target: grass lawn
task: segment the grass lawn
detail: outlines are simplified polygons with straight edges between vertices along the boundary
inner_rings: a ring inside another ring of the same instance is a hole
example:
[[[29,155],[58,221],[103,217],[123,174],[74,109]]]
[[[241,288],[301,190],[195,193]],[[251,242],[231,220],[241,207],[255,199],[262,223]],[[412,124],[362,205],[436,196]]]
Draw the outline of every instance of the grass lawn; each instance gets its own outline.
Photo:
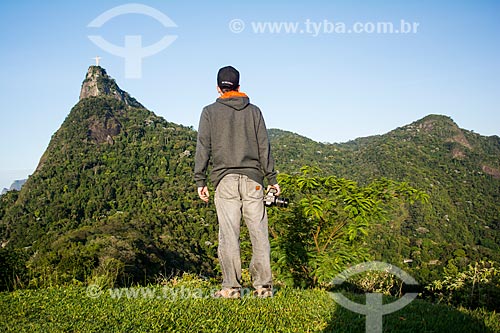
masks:
[[[183,286],[172,287],[152,286],[148,288],[113,289],[107,290],[90,290],[84,287],[62,287],[32,290],[21,290],[0,293],[0,332],[365,332],[365,316],[354,313],[337,305],[326,290],[301,290],[286,288],[279,290],[273,299],[258,299],[246,294],[239,301],[208,298],[209,290]],[[454,332],[500,332],[500,314],[478,310],[469,311],[433,304],[417,299],[403,309],[383,317],[383,332]],[[364,303],[364,296],[347,295],[358,303]],[[387,302],[395,301],[389,298]]]

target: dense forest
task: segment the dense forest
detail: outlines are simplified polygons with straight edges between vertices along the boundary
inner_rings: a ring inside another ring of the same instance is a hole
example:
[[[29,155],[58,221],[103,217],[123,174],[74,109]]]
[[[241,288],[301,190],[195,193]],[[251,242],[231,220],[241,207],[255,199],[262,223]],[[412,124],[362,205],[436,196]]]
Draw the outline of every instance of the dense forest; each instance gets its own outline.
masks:
[[[206,276],[219,276],[216,254],[218,228],[213,204],[205,205],[197,197],[193,180],[193,167],[197,133],[194,129],[169,122],[148,110],[118,87],[102,68],[92,65],[82,86],[82,95],[50,142],[37,168],[20,191],[10,191],[0,197],[1,289],[72,283],[98,283],[111,286],[150,282],[161,276],[169,276],[186,271]],[[359,139],[341,144],[319,143],[294,133],[271,128],[269,134],[284,195],[292,199],[289,208],[269,208],[274,273],[279,280],[294,285],[307,286],[327,284],[334,275],[349,265],[366,260],[375,259],[393,263],[410,272],[423,283],[430,283],[450,274],[455,274],[482,260],[500,261],[500,138],[483,136],[461,129],[449,117],[433,115],[383,135]],[[243,261],[249,261],[250,245],[244,231],[242,237]]]
[[[301,165],[314,163],[328,174],[355,180],[364,185],[377,178],[383,177],[406,183],[429,194],[429,202],[425,204],[416,203],[403,210],[389,223],[379,225],[371,234],[370,245],[377,258],[401,263],[408,262],[408,268],[417,269],[422,277],[433,279],[448,262],[463,267],[471,262],[486,258],[500,261],[500,138],[496,136],[487,137],[459,128],[448,116],[431,115],[409,125],[394,130],[384,135],[362,138],[342,144],[328,144],[318,143],[293,133],[274,129],[270,131],[274,150],[280,169],[292,168],[297,170]]]

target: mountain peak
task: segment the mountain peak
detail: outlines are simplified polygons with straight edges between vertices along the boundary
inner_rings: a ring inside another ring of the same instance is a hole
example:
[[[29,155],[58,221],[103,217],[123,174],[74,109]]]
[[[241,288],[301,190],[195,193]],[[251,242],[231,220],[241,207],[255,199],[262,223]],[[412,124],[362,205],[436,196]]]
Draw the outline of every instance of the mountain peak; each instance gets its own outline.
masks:
[[[431,114],[411,124],[402,128],[410,135],[413,136],[423,136],[435,139],[445,143],[452,144],[451,152],[453,159],[464,159],[468,152],[474,150],[473,146],[468,140],[466,135],[467,131],[460,128],[451,117],[443,115]]]
[[[437,128],[445,128],[454,131],[460,128],[454,121],[451,117],[445,115],[431,114],[421,119],[416,121],[409,125],[417,126],[425,132],[431,132]]]
[[[91,65],[88,70],[84,81],[83,81],[80,93],[80,100],[90,97],[100,97],[109,96],[123,102],[128,106],[144,108],[141,104],[127,93],[119,88],[114,79],[109,76],[103,67]]]

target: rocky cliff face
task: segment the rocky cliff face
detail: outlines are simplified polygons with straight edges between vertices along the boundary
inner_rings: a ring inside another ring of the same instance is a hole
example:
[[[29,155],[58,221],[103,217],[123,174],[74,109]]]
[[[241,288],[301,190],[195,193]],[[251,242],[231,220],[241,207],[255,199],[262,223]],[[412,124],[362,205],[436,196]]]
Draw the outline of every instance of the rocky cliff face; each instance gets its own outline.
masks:
[[[82,84],[80,95],[80,100],[88,97],[109,96],[125,103],[126,105],[134,107],[144,107],[126,92],[120,89],[114,80],[106,73],[105,69],[99,66],[90,66],[86,75],[86,77]]]
[[[106,70],[99,66],[90,66],[82,83],[79,99],[79,103],[75,106],[74,111],[69,114],[65,122],[69,126],[64,126],[54,134],[54,143],[62,136],[69,137],[66,133],[68,127],[72,127],[71,134],[72,140],[76,140],[75,133],[80,133],[79,141],[101,144],[114,144],[114,137],[120,134],[123,126],[119,119],[126,111],[133,112],[134,108],[145,109],[144,106],[126,92],[121,90],[113,78],[107,74]],[[47,150],[42,156],[35,171],[40,171],[44,166],[49,154]],[[106,107],[102,107],[103,101],[107,100]]]

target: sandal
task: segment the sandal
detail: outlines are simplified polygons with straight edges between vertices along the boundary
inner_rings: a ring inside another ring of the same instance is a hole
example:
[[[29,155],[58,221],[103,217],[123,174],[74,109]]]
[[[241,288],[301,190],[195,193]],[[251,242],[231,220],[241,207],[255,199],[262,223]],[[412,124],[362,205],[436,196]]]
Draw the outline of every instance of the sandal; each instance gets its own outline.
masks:
[[[240,298],[240,289],[238,288],[224,288],[214,293],[213,297],[215,298],[219,298],[234,299]]]

